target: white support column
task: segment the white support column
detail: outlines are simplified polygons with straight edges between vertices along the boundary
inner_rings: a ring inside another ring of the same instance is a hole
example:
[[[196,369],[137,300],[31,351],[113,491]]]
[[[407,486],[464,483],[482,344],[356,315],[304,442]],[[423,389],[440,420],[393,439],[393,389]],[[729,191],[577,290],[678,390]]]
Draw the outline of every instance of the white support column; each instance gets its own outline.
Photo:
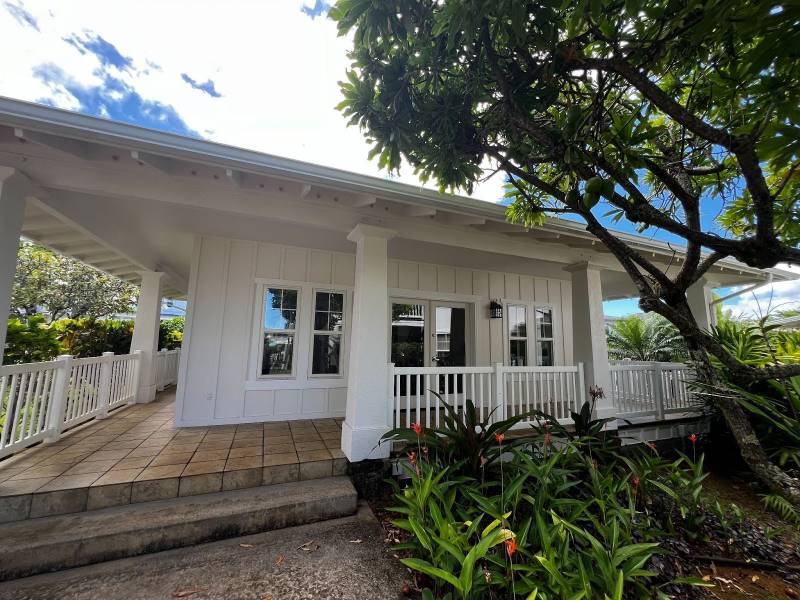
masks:
[[[389,354],[389,331],[388,262],[387,241],[395,236],[395,231],[359,223],[348,235],[348,239],[356,243],[356,262],[354,300],[349,359],[346,416],[342,431],[342,450],[350,461],[358,461],[370,458],[384,458],[389,456],[389,444],[376,448],[380,437],[389,429],[387,403],[391,400],[387,395],[387,386]]]
[[[612,390],[605,327],[600,267],[584,261],[564,268],[571,273],[572,287],[573,350],[575,364],[583,363],[586,398],[589,398],[587,390],[592,386],[597,386],[603,389],[606,398],[597,401],[595,408],[597,418],[609,418],[616,414],[612,398]]]
[[[0,344],[0,365],[5,344],[7,325],[7,316],[9,312],[13,282],[16,267],[19,241],[23,222],[26,196],[30,188],[30,184],[26,177],[12,168],[0,166]]]
[[[700,329],[707,331],[716,324],[716,317],[715,312],[711,304],[713,300],[713,284],[703,277],[688,288],[686,296],[689,307]]]
[[[158,349],[158,341],[162,296],[161,290],[163,273],[151,271],[142,271],[140,293],[138,301],[130,352],[141,351],[139,363],[139,385],[136,402],[141,403],[151,402],[156,396],[156,353]]]

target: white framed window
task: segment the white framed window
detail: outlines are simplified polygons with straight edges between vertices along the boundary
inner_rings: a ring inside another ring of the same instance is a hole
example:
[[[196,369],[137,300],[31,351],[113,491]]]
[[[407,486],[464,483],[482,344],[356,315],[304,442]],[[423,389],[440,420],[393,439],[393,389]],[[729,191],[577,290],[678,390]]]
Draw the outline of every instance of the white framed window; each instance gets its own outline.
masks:
[[[296,355],[296,343],[298,311],[299,289],[272,285],[264,287],[263,300],[263,342],[260,349],[259,366],[259,377],[265,378],[274,377],[291,377],[295,375]]]
[[[537,361],[539,366],[554,366],[554,341],[553,312],[552,308],[546,307],[535,307],[537,355]]]
[[[339,376],[343,374],[344,343],[344,334],[345,296],[344,292],[337,290],[314,290],[312,342],[311,347],[311,376]]]
[[[506,308],[508,341],[509,349],[509,366],[528,366],[528,308],[526,305],[508,304]]]

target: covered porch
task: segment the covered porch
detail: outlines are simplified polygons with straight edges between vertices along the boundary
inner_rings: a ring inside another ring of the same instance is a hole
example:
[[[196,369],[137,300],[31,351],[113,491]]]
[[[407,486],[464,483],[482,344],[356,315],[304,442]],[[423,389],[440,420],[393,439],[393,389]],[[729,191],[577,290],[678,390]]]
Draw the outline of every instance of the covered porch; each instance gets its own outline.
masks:
[[[0,523],[165,499],[340,475],[346,472],[346,461],[340,449],[341,423],[335,419],[231,425],[212,427],[177,428],[174,423],[174,387],[159,393],[152,403],[126,405],[113,411],[104,419],[91,421],[66,432],[58,441],[29,448],[0,463]]]

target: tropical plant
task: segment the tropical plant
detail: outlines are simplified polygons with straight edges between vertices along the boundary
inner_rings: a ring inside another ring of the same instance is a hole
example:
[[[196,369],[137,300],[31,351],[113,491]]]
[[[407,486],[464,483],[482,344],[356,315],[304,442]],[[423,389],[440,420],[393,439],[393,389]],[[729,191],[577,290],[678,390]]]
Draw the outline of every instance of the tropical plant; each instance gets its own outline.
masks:
[[[638,361],[681,361],[686,359],[686,351],[683,339],[677,329],[665,319],[657,315],[651,314],[643,317],[635,315],[619,319],[606,328],[609,356],[618,360],[626,359]]]
[[[700,497],[704,475],[702,459],[695,462],[683,457],[676,461],[666,461],[646,450],[629,459],[617,453],[604,462],[586,448],[598,447],[602,442],[580,443],[599,434],[586,409],[572,416],[583,420],[580,435],[559,437],[562,429],[544,429],[549,437],[514,446],[504,446],[501,439],[493,442],[504,454],[502,459],[486,465],[479,479],[459,468],[464,461],[451,462],[455,455],[415,452],[406,465],[405,488],[392,480],[398,504],[390,509],[400,516],[394,523],[410,537],[395,548],[408,554],[401,562],[417,573],[424,598],[535,598],[539,599],[652,598],[654,572],[647,568],[650,560],[659,550],[658,540],[666,529],[683,532],[688,526],[700,536],[704,525]],[[422,443],[425,433],[409,429],[408,435],[397,435],[392,438]],[[654,496],[658,498],[659,510],[650,510]],[[672,583],[697,583],[688,579]],[[556,421],[544,414],[546,422]]]
[[[495,462],[505,450],[513,446],[530,443],[532,433],[524,432],[506,440],[505,435],[517,424],[534,415],[535,411],[523,413],[504,420],[495,420],[493,410],[483,420],[478,420],[478,412],[470,399],[465,400],[464,408],[461,412],[445,401],[441,395],[431,390],[444,408],[444,428],[426,428],[417,422],[410,428],[395,428],[383,435],[380,443],[403,441],[407,443],[412,451],[417,451],[419,455],[426,453],[434,460],[450,464],[455,471],[463,470],[470,475],[479,477],[485,467]]]

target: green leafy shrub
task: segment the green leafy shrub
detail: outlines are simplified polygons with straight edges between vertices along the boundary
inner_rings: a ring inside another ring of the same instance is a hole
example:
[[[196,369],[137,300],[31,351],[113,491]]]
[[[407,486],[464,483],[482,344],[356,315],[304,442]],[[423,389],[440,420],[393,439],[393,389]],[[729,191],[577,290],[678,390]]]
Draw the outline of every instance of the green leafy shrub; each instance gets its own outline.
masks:
[[[44,318],[40,316],[33,316],[25,322],[18,319],[10,319],[7,326],[6,345],[2,359],[3,364],[13,364],[46,361],[51,360],[60,354],[61,349],[57,333],[44,324]]]
[[[520,443],[511,443],[498,431],[509,431],[509,422],[475,424],[465,416],[461,427],[453,410],[445,430],[394,430],[388,437],[408,443],[407,487],[392,481],[398,504],[390,509],[400,516],[394,523],[409,534],[409,540],[396,548],[409,554],[402,562],[417,573],[424,598],[534,598],[548,600],[567,598],[650,598],[653,594],[655,573],[647,567],[666,531],[692,529],[700,534],[705,523],[700,494],[705,476],[702,457],[695,462],[684,456],[675,461],[666,461],[647,449],[625,458],[605,437],[602,420],[592,420],[589,404],[573,415],[576,424],[571,430],[558,425],[554,418],[540,413],[540,421]],[[493,457],[482,462],[477,475],[467,467],[474,455]]]

